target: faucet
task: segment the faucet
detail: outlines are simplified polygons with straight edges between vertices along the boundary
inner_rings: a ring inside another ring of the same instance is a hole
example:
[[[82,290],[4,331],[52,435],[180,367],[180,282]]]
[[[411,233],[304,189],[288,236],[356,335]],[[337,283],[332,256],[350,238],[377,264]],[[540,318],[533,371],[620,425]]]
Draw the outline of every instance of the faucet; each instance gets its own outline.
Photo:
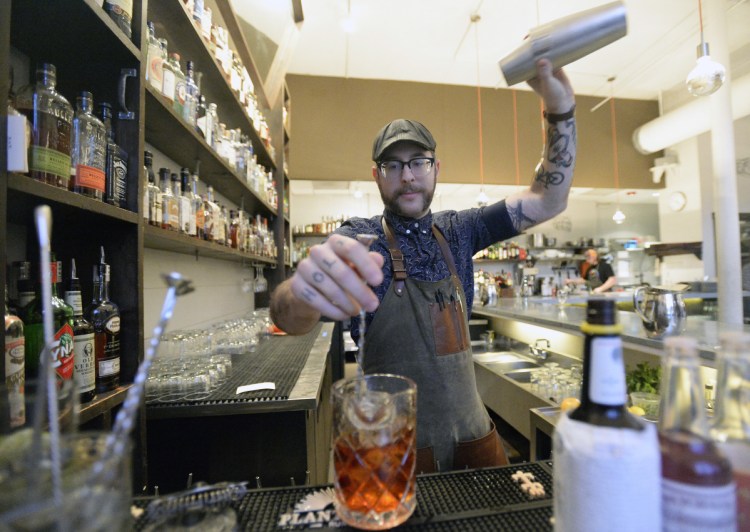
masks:
[[[551,345],[549,340],[544,338],[540,338],[535,341],[534,345],[529,347],[531,354],[535,357],[541,360],[546,360]]]

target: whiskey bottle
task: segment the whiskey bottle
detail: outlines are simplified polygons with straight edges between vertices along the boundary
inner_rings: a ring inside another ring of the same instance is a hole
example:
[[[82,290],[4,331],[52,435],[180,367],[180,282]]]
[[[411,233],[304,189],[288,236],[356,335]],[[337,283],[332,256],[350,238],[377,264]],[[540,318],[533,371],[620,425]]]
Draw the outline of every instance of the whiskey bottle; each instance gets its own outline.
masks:
[[[163,62],[161,45],[155,34],[155,29],[153,21],[148,21],[148,41],[146,78],[153,89],[161,92],[163,81]]]
[[[162,62],[163,74],[162,93],[169,101],[171,105],[174,101],[175,97],[175,87],[176,79],[174,70],[172,65],[168,58],[168,42],[164,39],[159,39],[162,48],[162,52],[163,64]]]
[[[162,201],[161,192],[155,181],[155,177],[153,169],[153,154],[148,151],[144,152],[145,169],[147,178],[146,188],[144,195],[143,216],[150,225],[160,227],[163,218],[162,209]]]
[[[161,211],[162,215],[160,223],[162,229],[172,230],[171,216],[170,213],[174,212],[176,218],[178,210],[175,199],[172,193],[170,170],[167,168],[162,168],[159,170],[160,182],[161,204],[162,206]]]
[[[736,492],[730,463],[709,437],[696,339],[676,336],[664,339],[665,349],[660,393],[661,397],[659,432],[662,461],[662,519],[664,531],[734,531],[736,527]]]
[[[205,239],[205,213],[202,198],[199,196],[197,191],[198,187],[198,175],[194,173],[191,177],[191,193],[190,193],[192,205],[192,209],[195,213],[196,237],[201,239]]]
[[[196,126],[196,118],[199,94],[199,90],[195,80],[194,67],[194,63],[191,61],[187,61],[185,81],[185,99],[183,109],[183,119],[189,124],[194,127]]]
[[[71,131],[74,112],[70,104],[56,89],[56,67],[48,63],[43,63],[36,68],[36,84],[24,87],[19,93],[16,100],[17,109],[27,117],[31,125],[31,139],[29,151],[29,165],[31,177],[51,185],[68,189],[71,164]]]
[[[214,202],[214,192],[212,186],[208,186],[207,191],[206,200],[204,206],[206,229],[206,234],[207,240],[219,243],[223,243],[223,240],[219,241],[219,230],[221,222],[220,215],[220,206]]]
[[[96,389],[97,393],[104,393],[114,390],[119,386],[120,376],[120,343],[119,339],[120,327],[120,312],[118,306],[109,299],[110,266],[105,262],[104,249],[102,246],[100,263],[94,266],[94,278],[95,292],[93,300],[86,312],[86,316],[93,325],[95,333]]]
[[[107,140],[107,132],[102,122],[92,114],[93,108],[93,95],[89,92],[83,91],[77,99],[77,109],[73,121],[72,173],[73,172],[69,190],[102,201],[104,197],[106,176]]]
[[[586,319],[580,327],[584,335],[584,372],[580,406],[567,415],[563,414],[555,429],[553,448],[555,459],[554,492],[559,495],[554,502],[555,530],[565,531],[634,530],[661,531],[660,482],[660,460],[658,439],[655,427],[631,415],[625,406],[627,398],[620,326],[616,322],[616,308],[613,299],[592,299],[587,302]],[[602,478],[618,479],[610,482],[601,482]]]
[[[180,172],[179,185],[177,189],[179,201],[179,218],[180,232],[191,236],[195,236],[195,217],[192,213],[192,203],[189,194],[189,185],[190,173],[188,168],[182,168]]]
[[[73,309],[73,326],[75,361],[75,375],[76,385],[80,395],[80,403],[90,402],[95,396],[96,375],[95,352],[95,333],[93,325],[84,318],[80,280],[77,276],[75,259],[71,259],[71,275],[64,295],[66,303]]]
[[[120,146],[116,142],[115,132],[112,121],[113,117],[112,105],[107,102],[101,102],[98,107],[98,115],[105,127],[107,134],[106,161],[105,188],[105,201],[110,204],[124,209],[127,208],[127,186],[128,164],[128,153]]]
[[[176,232],[184,233],[184,229],[181,225],[180,212],[180,199],[181,195],[180,190],[181,190],[180,179],[176,173],[172,173],[170,179],[170,183],[172,198],[172,202],[170,205],[169,217],[170,229]]]
[[[58,289],[57,285],[62,276],[62,264],[55,259],[53,254],[50,265],[51,273],[51,303],[54,335],[51,348],[54,367],[59,380],[74,380],[74,362],[73,309],[58,297]],[[40,359],[45,343],[43,324],[43,308],[41,290],[41,281],[37,284],[36,297],[25,309],[23,318],[25,342],[25,370],[27,379],[36,379],[39,373]]]
[[[169,53],[169,63],[175,78],[174,85],[174,89],[173,110],[182,118],[186,99],[186,81],[185,74],[182,72],[180,62],[180,55],[177,53]]]
[[[8,419],[10,429],[25,425],[25,399],[24,395],[25,377],[25,349],[24,326],[23,321],[17,316],[11,313],[8,308],[8,296],[6,290],[5,299],[5,375],[6,399],[9,411],[0,413],[0,419]]]
[[[128,38],[132,38],[132,25],[133,2],[132,0],[104,0],[103,7],[110,17],[125,34]]]
[[[721,347],[716,357],[717,367],[716,398],[714,414],[709,434],[720,450],[731,462],[737,493],[737,528],[741,531],[750,530],[750,419],[742,417],[747,415],[747,387],[750,382],[750,334],[737,331],[725,331],[720,335]]]
[[[31,279],[31,263],[27,261],[16,261],[11,264],[12,277],[10,307],[11,312],[19,316],[23,313],[23,310],[35,297],[34,283]]]

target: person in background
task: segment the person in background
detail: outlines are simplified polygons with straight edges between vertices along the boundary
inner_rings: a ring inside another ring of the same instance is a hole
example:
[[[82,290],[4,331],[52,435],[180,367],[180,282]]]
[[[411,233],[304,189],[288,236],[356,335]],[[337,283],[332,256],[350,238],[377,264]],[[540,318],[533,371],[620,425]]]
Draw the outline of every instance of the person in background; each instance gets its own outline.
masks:
[[[553,71],[550,61],[543,59],[537,63],[537,76],[528,83],[544,101],[546,121],[546,145],[530,186],[488,206],[458,211],[431,212],[430,208],[440,170],[435,139],[420,121],[397,119],[383,127],[374,140],[372,173],[385,207],[383,214],[369,219],[350,218],[322,244],[311,247],[309,257],[300,262],[295,274],[277,287],[271,297],[270,310],[274,324],[291,335],[308,333],[322,316],[335,320],[351,319],[352,338],[358,342],[360,308],[366,311],[366,344],[363,363],[364,373],[392,373],[406,376],[417,382],[417,473],[506,464],[507,458],[501,441],[477,391],[467,322],[473,299],[473,254],[494,243],[505,240],[564,211],[573,177],[576,149],[575,97],[571,86],[563,70]],[[369,250],[355,239],[358,234],[372,234],[378,237]]]
[[[566,280],[566,283],[577,284],[586,284],[592,293],[603,293],[611,290],[618,281],[610,264],[600,259],[597,251],[594,248],[586,250],[585,255],[585,260],[581,263],[580,270],[580,278],[570,279]]]

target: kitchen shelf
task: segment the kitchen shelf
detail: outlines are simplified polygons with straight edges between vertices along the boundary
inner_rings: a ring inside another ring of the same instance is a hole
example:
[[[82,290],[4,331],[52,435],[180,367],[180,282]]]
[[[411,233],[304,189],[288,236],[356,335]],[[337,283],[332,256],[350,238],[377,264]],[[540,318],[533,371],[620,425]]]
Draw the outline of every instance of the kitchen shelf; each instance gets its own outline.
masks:
[[[673,243],[653,244],[646,248],[645,249],[645,254],[658,257],[660,259],[666,256],[670,256],[690,254],[695,255],[698,259],[702,259],[702,242],[698,241],[696,242]]]
[[[144,247],[199,257],[205,257],[236,262],[248,261],[275,264],[277,259],[246,253],[230,247],[199,239],[186,235],[152,226],[144,226]]]
[[[132,384],[121,386],[110,392],[97,394],[93,400],[89,402],[81,404],[79,415],[79,423],[83,424],[93,419],[119,405],[123,403]]]

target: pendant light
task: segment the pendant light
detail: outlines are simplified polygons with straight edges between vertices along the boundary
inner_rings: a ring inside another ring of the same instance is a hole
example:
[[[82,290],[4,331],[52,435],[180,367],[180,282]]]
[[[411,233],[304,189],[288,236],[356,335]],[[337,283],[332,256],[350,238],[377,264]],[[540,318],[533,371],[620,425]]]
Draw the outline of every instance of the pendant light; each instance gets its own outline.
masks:
[[[621,224],[625,221],[626,216],[620,207],[619,170],[616,122],[615,103],[613,85],[615,77],[609,78],[611,91],[610,102],[610,109],[612,133],[613,153],[613,158],[614,176],[616,195],[616,210],[611,219],[617,224]]]
[[[724,66],[711,58],[709,54],[709,45],[705,42],[704,37],[702,11],[702,1],[698,0],[698,6],[700,26],[700,34],[701,42],[697,49],[697,60],[696,65],[687,76],[686,83],[689,92],[695,96],[699,96],[710,95],[719,89],[722,85],[724,81],[726,72]]]
[[[470,23],[474,25],[477,78],[477,99],[478,121],[479,155],[480,185],[480,191],[476,200],[479,207],[485,206],[489,204],[489,198],[484,189],[483,143],[482,111],[481,98],[480,72],[479,51],[478,28],[478,23],[482,17],[477,13],[470,16]]]

